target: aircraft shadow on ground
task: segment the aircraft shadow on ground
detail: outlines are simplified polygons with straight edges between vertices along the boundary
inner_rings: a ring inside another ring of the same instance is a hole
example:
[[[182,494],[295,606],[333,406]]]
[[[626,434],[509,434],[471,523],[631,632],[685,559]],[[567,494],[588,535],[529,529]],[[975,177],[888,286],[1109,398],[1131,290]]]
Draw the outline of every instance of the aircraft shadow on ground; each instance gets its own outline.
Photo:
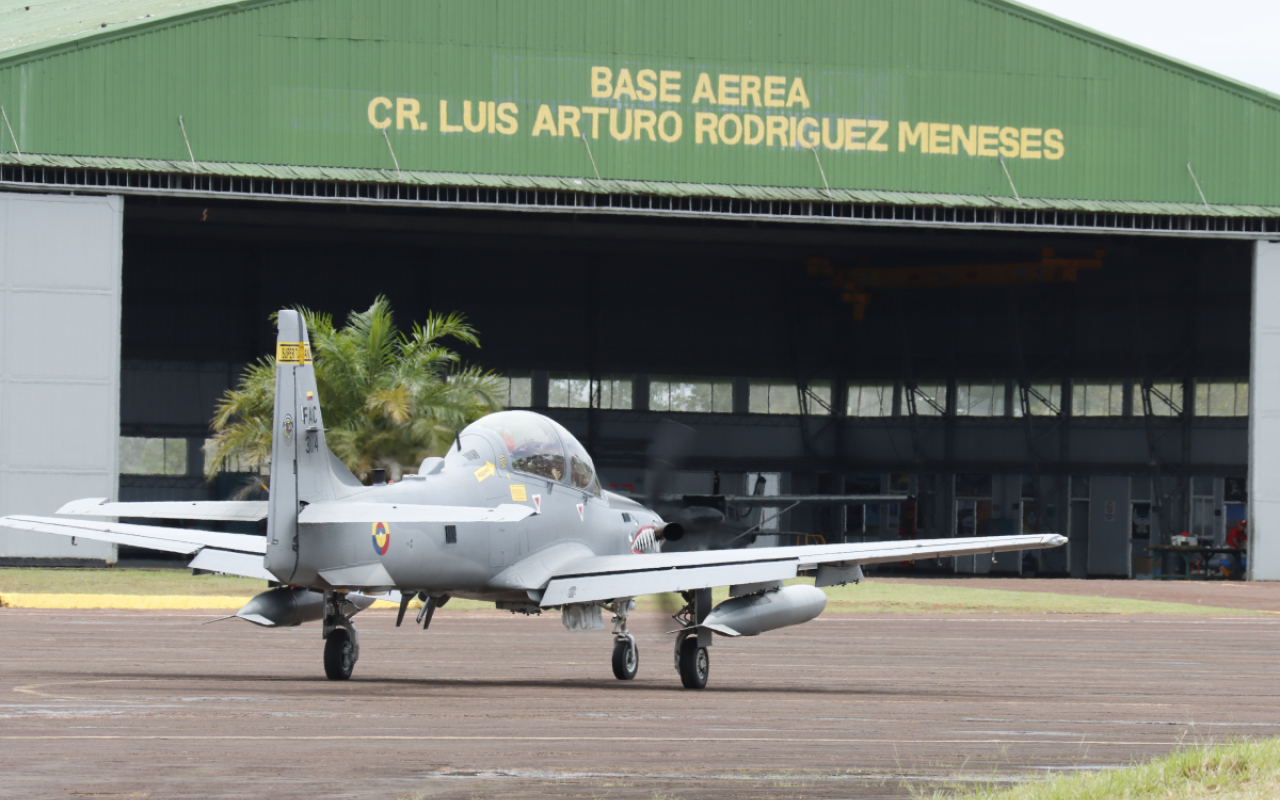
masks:
[[[509,691],[514,688],[557,689],[572,691],[595,690],[632,693],[639,692],[651,693],[686,692],[673,671],[669,679],[643,679],[625,682],[607,678],[523,679],[478,678],[474,679],[381,677],[371,674],[357,675],[346,681],[330,681],[321,674],[286,677],[277,675],[238,675],[185,673],[181,675],[149,672],[114,672],[109,675],[98,673],[64,673],[57,682],[116,683],[126,686],[134,682],[185,684],[199,682],[270,685],[274,687],[289,684],[311,687],[323,685],[339,690],[349,687],[355,690],[385,687],[435,689],[483,688]],[[737,685],[724,682],[707,686],[696,693],[715,694],[781,694],[837,696],[897,697],[909,694],[912,699],[925,700],[934,697],[949,699],[979,698],[985,695],[943,688],[933,691],[914,688],[909,692],[871,687],[827,686],[816,684]]]

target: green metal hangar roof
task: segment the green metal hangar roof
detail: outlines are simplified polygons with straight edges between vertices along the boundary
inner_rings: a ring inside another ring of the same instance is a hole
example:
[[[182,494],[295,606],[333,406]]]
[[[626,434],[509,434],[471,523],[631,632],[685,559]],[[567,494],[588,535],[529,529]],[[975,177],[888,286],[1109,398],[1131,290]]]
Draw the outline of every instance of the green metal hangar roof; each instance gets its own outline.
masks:
[[[1259,236],[1280,231],[1280,98],[1003,0],[760,0],[597,2],[586,0],[418,0],[102,0],[0,0],[0,187],[56,189],[698,216],[765,217],[848,223],[1071,228],[1199,235]]]

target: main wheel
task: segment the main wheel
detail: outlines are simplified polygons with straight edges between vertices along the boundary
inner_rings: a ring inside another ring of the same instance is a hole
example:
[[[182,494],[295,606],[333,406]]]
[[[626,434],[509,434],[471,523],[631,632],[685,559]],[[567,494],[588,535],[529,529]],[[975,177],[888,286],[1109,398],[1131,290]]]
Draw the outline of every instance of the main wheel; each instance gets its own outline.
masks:
[[[685,639],[680,649],[680,674],[683,687],[690,689],[701,689],[705,687],[709,676],[709,657],[706,648],[698,646],[697,635],[692,635]]]
[[[638,646],[632,639],[626,638],[615,638],[612,660],[612,666],[615,677],[620,680],[631,680],[635,678],[638,671]]]
[[[324,653],[324,667],[326,676],[331,680],[346,680],[350,678],[355,664],[355,648],[349,632],[343,628],[335,628],[330,634],[326,641]]]

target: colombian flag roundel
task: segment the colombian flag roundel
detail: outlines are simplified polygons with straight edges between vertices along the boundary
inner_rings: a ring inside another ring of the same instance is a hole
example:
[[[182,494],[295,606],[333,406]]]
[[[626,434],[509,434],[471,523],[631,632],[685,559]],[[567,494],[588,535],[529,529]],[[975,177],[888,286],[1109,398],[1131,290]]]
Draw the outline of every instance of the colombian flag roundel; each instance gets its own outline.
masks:
[[[372,534],[373,546],[378,555],[385,555],[388,549],[390,540],[389,527],[386,523],[382,522],[373,523]]]

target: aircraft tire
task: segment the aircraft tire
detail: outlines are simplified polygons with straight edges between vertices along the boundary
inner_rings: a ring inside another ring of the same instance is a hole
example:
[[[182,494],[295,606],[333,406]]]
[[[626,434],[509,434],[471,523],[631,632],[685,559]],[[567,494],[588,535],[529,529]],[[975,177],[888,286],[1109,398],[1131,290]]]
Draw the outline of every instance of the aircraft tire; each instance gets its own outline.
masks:
[[[635,678],[638,672],[639,659],[638,654],[638,646],[633,640],[626,638],[616,638],[614,644],[612,660],[612,667],[615,677],[620,680],[631,680]]]
[[[324,652],[324,666],[326,677],[331,680],[346,680],[350,678],[355,664],[354,653],[354,645],[348,632],[343,628],[335,628],[330,634],[326,641]]]
[[[696,635],[692,635],[685,639],[681,646],[680,657],[680,675],[683,686],[688,689],[700,689],[705,688],[709,675],[709,656],[705,647],[699,647]]]

